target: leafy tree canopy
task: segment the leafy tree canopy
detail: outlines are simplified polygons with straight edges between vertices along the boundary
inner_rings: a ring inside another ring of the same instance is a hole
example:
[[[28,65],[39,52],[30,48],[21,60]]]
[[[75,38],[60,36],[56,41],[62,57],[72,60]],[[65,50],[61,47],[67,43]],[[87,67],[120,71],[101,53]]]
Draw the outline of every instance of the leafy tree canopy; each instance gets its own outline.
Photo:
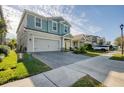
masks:
[[[122,40],[122,38],[121,37],[117,37],[114,42],[115,45],[120,46],[121,46]],[[123,39],[124,40],[124,36]],[[122,42],[124,43],[124,41]]]
[[[0,29],[5,27],[6,25],[5,26],[5,21],[2,19],[0,19]]]

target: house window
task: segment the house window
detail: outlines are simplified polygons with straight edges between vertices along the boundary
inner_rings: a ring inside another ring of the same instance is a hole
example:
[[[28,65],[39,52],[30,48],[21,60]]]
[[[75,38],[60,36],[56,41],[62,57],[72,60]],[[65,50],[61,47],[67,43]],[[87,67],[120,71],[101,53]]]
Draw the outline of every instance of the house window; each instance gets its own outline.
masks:
[[[40,27],[40,29],[42,25],[41,24],[41,19],[36,17],[36,27]]]
[[[65,26],[65,32],[69,31],[68,30],[68,26],[66,24]]]
[[[57,30],[57,22],[53,21],[52,24],[52,30],[55,31]]]

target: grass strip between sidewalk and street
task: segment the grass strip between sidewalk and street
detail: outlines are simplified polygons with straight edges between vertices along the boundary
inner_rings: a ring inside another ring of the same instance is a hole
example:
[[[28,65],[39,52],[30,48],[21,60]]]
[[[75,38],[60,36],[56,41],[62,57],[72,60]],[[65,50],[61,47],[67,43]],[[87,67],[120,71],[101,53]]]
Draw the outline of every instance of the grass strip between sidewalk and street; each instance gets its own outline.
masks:
[[[103,84],[92,77],[88,75],[87,75],[83,77],[73,84],[72,87],[105,87]]]

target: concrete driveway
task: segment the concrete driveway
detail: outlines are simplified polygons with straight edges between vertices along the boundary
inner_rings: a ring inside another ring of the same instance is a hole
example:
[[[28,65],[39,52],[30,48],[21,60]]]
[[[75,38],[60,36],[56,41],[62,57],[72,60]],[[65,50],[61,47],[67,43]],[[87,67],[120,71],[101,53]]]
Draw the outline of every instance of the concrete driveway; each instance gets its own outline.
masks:
[[[40,60],[52,68],[56,68],[67,65],[72,64],[77,62],[82,61],[86,59],[90,58],[90,57],[78,54],[79,55],[69,52],[60,52],[56,51],[58,52],[42,52],[34,53],[33,56]]]
[[[21,87],[19,86],[28,87],[33,87],[31,86],[40,87],[66,87],[70,86],[82,77],[86,76],[88,74],[97,80],[101,82],[106,86],[116,87],[120,87],[124,86],[124,62],[122,61],[118,61],[107,59],[110,57],[106,56],[97,56],[99,57],[95,57],[77,62],[73,64],[68,65],[55,69],[49,71],[36,75],[23,79],[15,81],[15,82],[8,83],[2,86],[5,87]],[[74,54],[69,54],[72,55]]]

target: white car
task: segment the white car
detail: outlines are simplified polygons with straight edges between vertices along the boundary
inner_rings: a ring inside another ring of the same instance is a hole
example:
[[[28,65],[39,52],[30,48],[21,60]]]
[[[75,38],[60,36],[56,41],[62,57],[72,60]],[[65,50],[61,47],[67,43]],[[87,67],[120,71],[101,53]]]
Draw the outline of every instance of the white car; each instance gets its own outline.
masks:
[[[105,45],[100,45],[102,46],[93,46],[93,49],[96,50],[102,50],[109,51],[109,46]]]

